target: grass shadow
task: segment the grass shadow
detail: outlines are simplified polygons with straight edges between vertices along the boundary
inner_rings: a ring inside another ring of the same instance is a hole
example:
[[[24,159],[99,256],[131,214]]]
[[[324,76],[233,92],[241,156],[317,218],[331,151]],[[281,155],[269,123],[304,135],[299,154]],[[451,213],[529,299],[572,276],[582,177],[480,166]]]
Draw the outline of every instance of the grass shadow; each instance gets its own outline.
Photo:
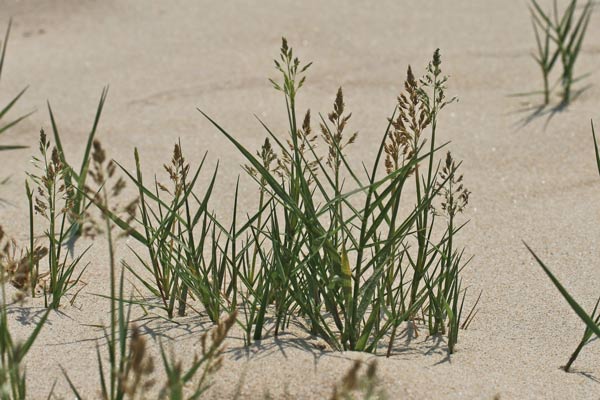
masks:
[[[27,307],[16,304],[12,304],[7,306],[7,315],[13,316],[14,320],[18,322],[22,326],[36,326],[40,321],[44,315],[47,311],[47,309],[38,307]],[[73,319],[66,314],[58,310],[56,310],[57,313],[68,318]],[[51,321],[49,319],[44,323],[47,325],[52,325]]]
[[[553,118],[558,114],[566,110],[570,104],[583,94],[586,91],[593,86],[590,84],[574,92],[569,103],[562,102],[556,105],[552,106],[540,104],[541,105],[531,105],[527,104],[519,109],[508,113],[508,115],[522,115],[518,120],[513,123],[513,127],[515,127],[515,131],[521,130],[534,121],[544,117],[546,118],[543,129],[545,130]]]

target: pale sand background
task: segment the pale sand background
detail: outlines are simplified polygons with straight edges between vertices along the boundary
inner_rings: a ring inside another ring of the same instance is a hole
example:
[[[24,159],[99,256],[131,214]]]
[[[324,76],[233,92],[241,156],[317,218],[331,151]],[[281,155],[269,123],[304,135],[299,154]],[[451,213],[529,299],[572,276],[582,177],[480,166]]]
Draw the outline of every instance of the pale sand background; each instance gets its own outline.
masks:
[[[473,195],[466,217],[472,220],[459,239],[476,258],[464,275],[474,294],[484,291],[478,316],[468,331],[461,333],[458,351],[448,360],[445,345],[421,338],[410,344],[400,343],[394,358],[378,358],[381,381],[392,399],[415,398],[522,398],[599,398],[600,350],[596,342],[583,351],[571,375],[560,370],[581,337],[583,326],[522,245],[522,238],[531,244],[582,304],[589,310],[600,292],[600,202],[600,180],[595,169],[589,120],[594,116],[600,126],[599,90],[600,14],[593,17],[578,67],[580,72],[592,72],[590,89],[567,110],[555,116],[545,131],[543,117],[517,130],[519,100],[506,95],[539,88],[539,73],[529,55],[534,43],[525,1],[396,1],[347,4],[343,2],[225,2],[9,1],[0,2],[0,29],[14,16],[14,24],[0,97],[3,104],[24,85],[31,85],[18,108],[23,111],[37,108],[37,112],[12,132],[11,139],[34,146],[29,150],[2,154],[1,175],[14,177],[1,194],[14,204],[0,209],[0,220],[13,235],[24,241],[27,223],[23,178],[41,126],[49,127],[44,101],[52,102],[71,161],[80,156],[103,84],[111,84],[99,136],[113,157],[131,167],[133,145],[139,146],[147,171],[157,171],[170,155],[172,143],[180,137],[192,159],[208,150],[211,163],[222,162],[214,208],[223,214],[231,203],[241,157],[194,109],[200,106],[251,148],[257,148],[265,135],[252,115],[260,115],[277,131],[284,135],[284,109],[280,94],[273,91],[265,78],[275,76],[271,63],[285,34],[303,60],[314,62],[298,108],[327,112],[339,85],[345,88],[347,108],[354,112],[351,126],[361,132],[354,150],[357,160],[372,161],[380,137],[409,63],[420,73],[436,46],[442,49],[444,71],[451,75],[449,93],[458,95],[461,101],[448,108],[441,124],[441,140],[449,140],[456,157],[464,159],[463,172]],[[246,373],[243,398],[259,398],[267,388],[278,399],[286,387],[295,398],[324,398],[356,357],[371,358],[362,354],[321,352],[303,340],[305,332],[253,345],[247,355],[240,341],[232,337],[224,370],[218,375],[212,398],[230,398],[241,374]],[[91,293],[108,293],[105,244],[98,240],[85,279],[89,283],[75,305],[53,314],[27,359],[31,398],[43,398],[56,378],[58,393],[70,398],[58,365],[67,367],[76,385],[92,399],[98,386],[94,342],[102,333],[88,326],[106,319],[107,304]],[[178,354],[189,354],[204,326],[191,314],[178,325],[154,320],[143,324],[146,333],[176,337]],[[32,319],[39,317],[39,303],[30,301],[25,308],[14,312],[14,330],[30,331]],[[122,243],[120,255],[130,257]]]

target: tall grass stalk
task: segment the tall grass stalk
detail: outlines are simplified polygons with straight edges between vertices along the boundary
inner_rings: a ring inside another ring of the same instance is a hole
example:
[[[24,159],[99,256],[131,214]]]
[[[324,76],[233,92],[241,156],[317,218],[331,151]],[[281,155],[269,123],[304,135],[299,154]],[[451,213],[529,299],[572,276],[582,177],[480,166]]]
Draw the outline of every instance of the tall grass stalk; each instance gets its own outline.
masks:
[[[88,183],[88,174],[92,145],[96,137],[97,132],[105,101],[108,94],[108,87],[105,87],[102,91],[96,112],[92,128],[87,136],[85,148],[80,167],[77,169],[68,162],[62,143],[57,122],[49,101],[47,105],[52,128],[53,135],[59,159],[63,166],[68,169],[67,184],[75,189],[74,191],[69,218],[70,225],[68,230],[69,236],[66,244],[71,252],[73,252],[76,240],[82,235],[82,222],[86,210],[90,204],[86,203],[85,190]]]
[[[33,162],[39,172],[28,174],[35,188],[35,195],[29,188],[29,184],[25,184],[27,195],[34,208],[30,207],[30,257],[29,274],[37,280],[30,283],[36,285],[38,280],[47,278],[47,282],[41,282],[46,306],[55,309],[59,307],[63,296],[77,285],[86,267],[80,268],[79,274],[74,274],[81,260],[86,253],[89,247],[76,257],[70,258],[62,246],[67,242],[69,227],[68,219],[73,206],[73,200],[75,196],[75,189],[71,184],[70,170],[60,159],[58,149],[52,146],[43,129],[40,134],[39,147],[39,157],[33,157]],[[45,237],[47,241],[48,261],[48,272],[42,275],[37,271],[38,267],[33,261],[34,251],[31,238],[35,236],[32,214],[33,210],[42,217],[46,222]]]

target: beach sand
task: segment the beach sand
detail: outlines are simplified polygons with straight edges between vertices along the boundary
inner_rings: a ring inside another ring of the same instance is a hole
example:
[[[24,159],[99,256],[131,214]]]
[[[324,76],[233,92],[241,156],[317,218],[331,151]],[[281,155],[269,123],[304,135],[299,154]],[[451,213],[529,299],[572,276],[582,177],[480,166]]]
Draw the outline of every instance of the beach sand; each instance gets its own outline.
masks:
[[[461,332],[456,353],[448,357],[445,339],[420,337],[399,340],[393,357],[377,356],[379,383],[392,399],[528,399],[597,399],[600,386],[600,348],[596,341],[585,348],[569,374],[561,370],[583,334],[584,326],[527,251],[522,241],[529,243],[586,310],[591,310],[600,291],[600,181],[595,164],[590,119],[600,122],[598,61],[600,57],[600,14],[593,15],[576,70],[593,74],[584,82],[592,85],[568,109],[523,123],[522,107],[538,105],[539,97],[517,98],[508,95],[540,89],[540,74],[530,54],[535,44],[525,1],[387,1],[367,2],[273,1],[247,2],[169,1],[4,1],[0,2],[0,30],[13,16],[13,28],[0,89],[0,105],[29,85],[12,116],[35,109],[35,113],[3,137],[3,142],[30,144],[30,149],[2,153],[1,177],[12,176],[1,195],[10,203],[0,209],[0,222],[20,243],[27,240],[28,220],[24,181],[41,127],[51,130],[45,102],[51,101],[69,160],[78,166],[103,85],[111,85],[98,135],[110,156],[132,169],[134,146],[138,146],[146,172],[158,171],[170,158],[173,144],[180,138],[189,160],[196,161],[208,150],[208,164],[221,163],[212,205],[218,214],[227,214],[233,201],[233,189],[244,160],[234,148],[195,108],[200,107],[252,150],[259,147],[266,134],[253,115],[265,120],[281,138],[286,133],[285,106],[281,93],[274,91],[266,78],[276,76],[272,60],[277,56],[282,36],[286,36],[301,60],[314,62],[299,98],[298,110],[329,111],[338,87],[343,85],[347,110],[353,112],[350,129],[359,131],[358,143],[348,150],[353,159],[371,164],[410,63],[419,76],[436,48],[441,48],[444,73],[450,75],[448,94],[460,99],[445,110],[439,125],[439,143],[447,141],[456,158],[461,159],[465,182],[473,196],[463,218],[471,221],[456,238],[474,258],[462,275],[471,293],[468,305],[483,291],[478,313],[468,330]],[[299,328],[245,347],[236,327],[228,340],[223,369],[216,376],[206,398],[231,399],[242,376],[242,399],[261,398],[268,390],[274,398],[325,399],[355,359],[372,359],[375,355],[319,350],[318,341]],[[87,258],[90,263],[82,279],[88,284],[73,303],[53,312],[27,357],[28,388],[31,399],[45,398],[55,380],[57,396],[73,399],[59,366],[63,366],[84,397],[97,399],[99,386],[95,347],[103,332],[93,325],[108,321],[108,302],[96,294],[107,294],[109,272],[105,240],[98,237]],[[137,323],[148,337],[156,357],[159,337],[185,359],[199,349],[198,338],[211,324],[193,313],[168,323],[157,309]],[[42,314],[40,299],[28,300],[23,306],[10,308],[11,327],[23,338]],[[252,206],[256,189],[247,177],[242,177],[241,209]],[[117,250],[119,258],[133,259],[123,240]]]

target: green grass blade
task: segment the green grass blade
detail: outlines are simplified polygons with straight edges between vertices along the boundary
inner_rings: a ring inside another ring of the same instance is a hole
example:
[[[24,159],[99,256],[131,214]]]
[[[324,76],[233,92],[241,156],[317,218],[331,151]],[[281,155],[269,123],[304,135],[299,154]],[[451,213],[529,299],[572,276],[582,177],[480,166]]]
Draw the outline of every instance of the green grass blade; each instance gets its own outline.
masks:
[[[2,44],[2,49],[0,55],[0,77],[1,79],[4,63],[5,55],[6,53],[8,40],[9,38],[12,25],[12,17],[9,21],[7,29],[5,35],[4,41]]]
[[[593,137],[594,143],[595,153],[598,171],[600,175],[600,151],[598,145],[598,144],[595,133],[593,121],[591,123]]]
[[[8,112],[13,107],[26,91],[27,91],[28,87],[26,87],[9,102],[0,112],[0,119],[2,119]]]
[[[536,260],[571,307],[575,312],[586,324],[589,329],[600,338],[600,328],[594,321],[573,298],[558,280],[550,270],[525,242],[523,242],[526,247]]]

